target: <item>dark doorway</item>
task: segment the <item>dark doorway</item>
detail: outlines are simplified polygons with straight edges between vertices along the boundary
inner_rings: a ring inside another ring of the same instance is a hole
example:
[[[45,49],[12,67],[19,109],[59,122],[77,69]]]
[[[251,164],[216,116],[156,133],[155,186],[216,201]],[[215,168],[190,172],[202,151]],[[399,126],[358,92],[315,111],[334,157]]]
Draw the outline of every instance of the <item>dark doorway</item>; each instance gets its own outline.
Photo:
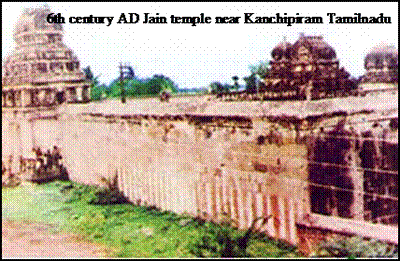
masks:
[[[58,104],[61,104],[65,102],[65,93],[64,91],[60,91],[58,92],[57,92],[56,96],[56,100]]]

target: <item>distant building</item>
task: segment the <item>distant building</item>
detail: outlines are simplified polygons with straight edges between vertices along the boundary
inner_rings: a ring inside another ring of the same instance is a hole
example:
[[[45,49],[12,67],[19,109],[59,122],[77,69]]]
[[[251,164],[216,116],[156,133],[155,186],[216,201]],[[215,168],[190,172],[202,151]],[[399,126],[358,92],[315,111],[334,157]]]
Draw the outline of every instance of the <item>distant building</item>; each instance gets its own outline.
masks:
[[[46,18],[51,11],[47,6],[37,8],[25,9],[15,26],[13,37],[16,43],[16,47],[7,58],[3,61],[2,76],[2,107],[26,107],[49,106],[55,105],[64,102],[86,102],[90,100],[90,85],[81,69],[78,58],[73,54],[72,50],[65,45],[63,41],[63,29],[61,24],[47,23]]]
[[[363,92],[371,92],[393,90],[398,88],[398,50],[392,45],[381,44],[373,48],[366,56],[364,62],[364,68],[366,69],[366,73],[362,76],[361,81],[360,87]]]

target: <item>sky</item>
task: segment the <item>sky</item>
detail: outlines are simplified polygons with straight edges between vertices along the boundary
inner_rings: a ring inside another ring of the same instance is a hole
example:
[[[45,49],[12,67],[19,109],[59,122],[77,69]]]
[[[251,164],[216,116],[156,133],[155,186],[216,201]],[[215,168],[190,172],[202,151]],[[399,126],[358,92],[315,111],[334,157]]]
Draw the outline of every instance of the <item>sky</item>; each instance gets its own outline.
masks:
[[[118,62],[129,62],[134,69],[137,76],[143,78],[150,77],[155,74],[162,74],[169,77],[181,88],[196,88],[205,87],[214,81],[232,84],[232,76],[237,75],[242,79],[238,82],[244,84],[242,78],[250,74],[249,65],[271,60],[271,51],[284,38],[293,43],[298,39],[300,32],[309,35],[323,35],[325,41],[335,49],[341,65],[354,76],[358,77],[364,74],[363,61],[365,56],[371,48],[382,43],[393,44],[398,48],[398,4],[381,2],[333,3],[287,3],[281,2],[247,3],[243,2],[225,3],[183,3],[164,3],[95,2],[85,3],[52,2],[48,4],[54,13],[61,13],[67,20],[64,26],[64,41],[80,59],[82,68],[89,66],[102,82],[107,83],[118,77]],[[24,8],[44,5],[40,2],[8,3],[2,2],[2,60],[13,51],[15,45],[12,35],[14,26]],[[294,16],[298,13],[303,16],[321,16],[324,20],[324,24],[294,24],[290,26],[283,24],[243,24],[244,13],[254,13],[254,16],[273,16],[277,13]],[[339,16],[352,16],[356,13],[360,13],[364,16],[377,16],[381,13],[391,17],[391,24],[329,24],[327,13],[335,13]],[[213,18],[212,24],[199,24],[195,27],[188,24],[171,24],[169,19],[170,15],[181,16],[198,16],[202,13]],[[67,19],[72,16],[115,16],[111,26],[103,24],[70,24]],[[138,13],[142,19],[136,24],[116,24],[121,13]],[[143,24],[144,12],[153,16],[157,13],[168,18],[168,24]],[[241,16],[240,24],[214,24],[215,16]]]

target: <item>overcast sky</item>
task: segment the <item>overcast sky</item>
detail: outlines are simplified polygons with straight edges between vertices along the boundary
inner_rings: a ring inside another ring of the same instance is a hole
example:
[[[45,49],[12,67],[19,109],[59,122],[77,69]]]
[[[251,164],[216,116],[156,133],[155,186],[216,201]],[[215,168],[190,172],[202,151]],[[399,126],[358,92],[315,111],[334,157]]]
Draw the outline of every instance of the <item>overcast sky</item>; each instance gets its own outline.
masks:
[[[382,43],[392,44],[398,47],[398,3],[229,3],[74,3],[58,3],[52,2],[48,4],[54,13],[60,13],[67,18],[71,16],[115,16],[111,27],[104,24],[68,24],[64,24],[65,42],[80,59],[82,67],[90,65],[96,75],[101,75],[100,80],[107,83],[118,76],[118,65],[120,61],[130,62],[139,77],[150,77],[155,74],[163,74],[171,78],[182,88],[204,87],[213,81],[232,83],[231,77],[236,75],[241,78],[249,74],[249,65],[271,60],[270,51],[286,36],[288,41],[293,42],[297,40],[299,33],[303,32],[307,35],[323,35],[325,40],[335,49],[341,64],[355,77],[364,74],[363,62],[364,56],[372,47]],[[168,18],[172,15],[181,16],[198,16],[202,13],[213,18],[217,16],[242,16],[240,24],[200,24],[194,27],[188,24],[142,24],[143,20],[136,24],[117,24],[120,13],[139,13],[143,19],[143,13],[159,14]],[[44,3],[2,3],[2,58],[11,53],[15,45],[12,36],[14,26],[24,7],[36,7]],[[322,16],[325,24],[312,25],[296,24],[289,27],[284,24],[243,24],[243,13],[255,13],[254,16],[273,16],[277,13],[293,16],[297,13],[306,16]],[[339,16],[352,16],[356,13],[360,13],[364,16],[377,16],[381,13],[391,17],[392,24],[365,25],[361,24],[329,24],[327,13],[335,13]]]

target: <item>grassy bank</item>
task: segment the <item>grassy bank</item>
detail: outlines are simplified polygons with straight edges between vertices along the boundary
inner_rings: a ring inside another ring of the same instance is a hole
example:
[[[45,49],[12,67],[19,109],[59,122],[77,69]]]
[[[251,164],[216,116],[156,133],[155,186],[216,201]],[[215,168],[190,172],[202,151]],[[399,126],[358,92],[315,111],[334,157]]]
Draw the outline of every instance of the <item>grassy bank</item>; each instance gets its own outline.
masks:
[[[12,189],[2,188],[2,219],[27,220],[56,224],[58,229],[82,234],[94,241],[109,246],[115,250],[114,255],[120,257],[172,257],[219,256],[224,255],[226,246],[235,246],[236,239],[241,239],[246,232],[236,230],[227,226],[221,226],[206,222],[202,222],[187,216],[179,216],[170,212],[161,212],[155,209],[136,206],[129,204],[105,205],[97,205],[89,204],[95,196],[96,188],[69,182],[56,182],[40,185],[28,184]],[[250,239],[245,252],[236,251],[234,254],[257,257],[289,257],[297,255],[293,249],[283,244],[272,241],[262,236],[257,236]]]

